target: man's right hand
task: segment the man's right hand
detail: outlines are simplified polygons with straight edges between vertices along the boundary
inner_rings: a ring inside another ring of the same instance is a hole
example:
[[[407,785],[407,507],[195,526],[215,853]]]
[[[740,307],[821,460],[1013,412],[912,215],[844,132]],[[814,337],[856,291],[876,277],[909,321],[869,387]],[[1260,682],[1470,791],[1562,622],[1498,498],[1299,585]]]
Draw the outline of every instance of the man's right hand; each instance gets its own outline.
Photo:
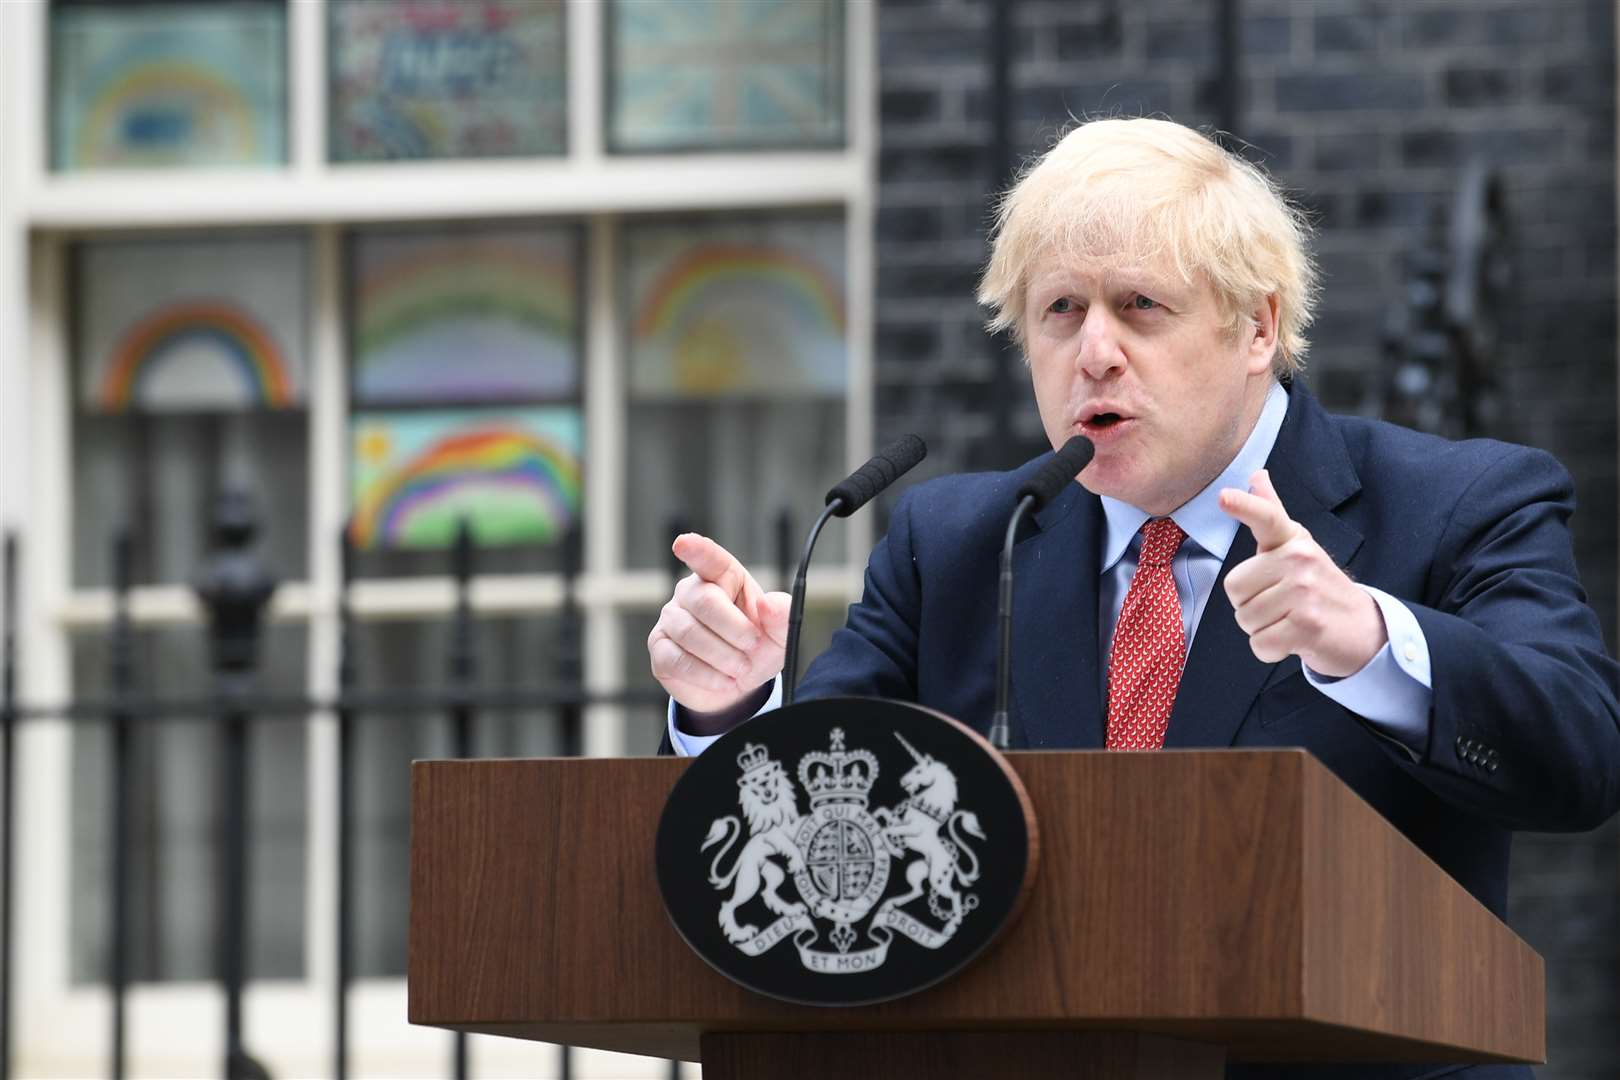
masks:
[[[688,532],[677,537],[671,550],[693,573],[680,581],[647,639],[652,673],[674,700],[694,714],[721,713],[738,705],[782,670],[791,598],[784,592],[765,593],[739,561],[712,539]]]

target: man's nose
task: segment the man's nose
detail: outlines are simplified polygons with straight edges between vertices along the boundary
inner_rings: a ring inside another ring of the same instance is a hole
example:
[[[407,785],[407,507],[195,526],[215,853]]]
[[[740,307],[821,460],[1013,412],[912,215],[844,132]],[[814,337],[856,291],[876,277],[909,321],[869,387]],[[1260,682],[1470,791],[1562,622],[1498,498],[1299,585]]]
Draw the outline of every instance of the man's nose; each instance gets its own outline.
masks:
[[[1101,379],[1124,368],[1126,359],[1121,347],[1119,335],[1108,312],[1100,305],[1093,305],[1087,313],[1080,332],[1077,360],[1078,367],[1090,378]]]

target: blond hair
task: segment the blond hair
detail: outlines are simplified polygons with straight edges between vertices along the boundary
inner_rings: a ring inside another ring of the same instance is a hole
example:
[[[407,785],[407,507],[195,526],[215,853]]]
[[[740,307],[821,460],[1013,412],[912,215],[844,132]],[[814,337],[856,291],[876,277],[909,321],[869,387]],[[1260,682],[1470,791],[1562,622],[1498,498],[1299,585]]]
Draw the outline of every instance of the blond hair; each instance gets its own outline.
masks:
[[[1249,315],[1269,294],[1278,297],[1278,346],[1272,368],[1280,376],[1297,370],[1309,344],[1304,333],[1313,316],[1318,274],[1307,249],[1309,223],[1262,170],[1197,131],[1164,119],[1098,119],[1075,126],[1024,174],[998,204],[990,260],[979,285],[978,301],[994,312],[988,325],[994,332],[1010,328],[1022,344],[1025,294],[1032,265],[1040,258],[1124,258],[1139,264],[1168,262],[1189,285],[1200,276],[1210,282],[1231,333],[1250,322]]]

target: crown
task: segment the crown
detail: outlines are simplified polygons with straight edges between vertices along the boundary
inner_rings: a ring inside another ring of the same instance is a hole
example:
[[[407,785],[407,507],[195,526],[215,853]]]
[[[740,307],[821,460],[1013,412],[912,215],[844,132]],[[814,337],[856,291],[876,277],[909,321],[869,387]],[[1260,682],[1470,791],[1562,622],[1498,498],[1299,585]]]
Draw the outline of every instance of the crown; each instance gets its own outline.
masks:
[[[831,752],[812,752],[801,758],[798,768],[799,781],[807,791],[812,811],[825,803],[860,803],[864,808],[879,771],[877,757],[867,750],[848,751],[844,750],[844,731],[835,727],[830,733]]]
[[[736,761],[745,775],[766,767],[771,764],[768,749],[764,746],[747,742],[742,752],[737,755]]]

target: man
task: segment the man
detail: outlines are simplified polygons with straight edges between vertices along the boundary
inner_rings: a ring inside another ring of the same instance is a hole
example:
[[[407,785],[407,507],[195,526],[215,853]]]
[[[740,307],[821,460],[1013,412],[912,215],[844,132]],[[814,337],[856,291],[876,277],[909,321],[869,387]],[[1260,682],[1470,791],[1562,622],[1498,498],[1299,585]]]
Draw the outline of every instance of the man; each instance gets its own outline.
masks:
[[[1081,432],[1096,443],[1096,457],[1022,534],[1017,545],[1012,717],[1014,743],[1028,747],[1305,746],[1499,916],[1504,913],[1511,829],[1591,829],[1620,805],[1616,671],[1577,579],[1567,527],[1573,488],[1563,468],[1542,452],[1484,440],[1453,443],[1367,420],[1326,415],[1297,377],[1316,287],[1302,220],[1260,171],[1196,132],[1163,120],[1087,122],[1061,140],[1003,200],[979,298],[1024,346],[1041,420],[1054,447]],[[801,695],[862,694],[916,700],[984,729],[994,706],[996,558],[1015,491],[1039,462],[1010,473],[946,477],[907,490],[869,562],[864,596],[802,683]],[[674,546],[690,569],[648,639],[653,671],[672,696],[670,742],[688,754],[777,698],[788,598],[763,592],[739,563],[710,539],[686,534]],[[1234,1065],[1229,1076],[1525,1077],[1529,1069],[1392,1067],[1271,1071]]]

